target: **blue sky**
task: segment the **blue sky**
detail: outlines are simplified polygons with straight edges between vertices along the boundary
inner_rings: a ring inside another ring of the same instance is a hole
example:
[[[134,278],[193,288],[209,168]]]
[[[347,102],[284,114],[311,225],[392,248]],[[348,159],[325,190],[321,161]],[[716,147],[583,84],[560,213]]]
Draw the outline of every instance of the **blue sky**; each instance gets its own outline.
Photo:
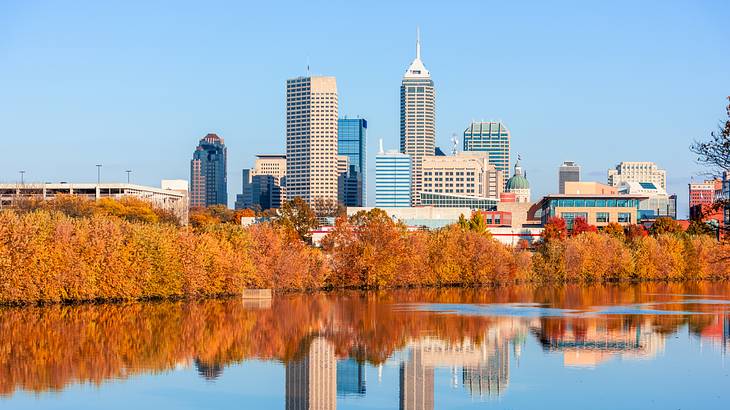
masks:
[[[285,152],[285,80],[305,73],[308,60],[313,74],[337,76],[341,114],[369,119],[369,200],[374,200],[372,167],[379,137],[391,148],[398,147],[399,81],[415,53],[415,30],[420,25],[423,59],[437,87],[437,144],[446,148],[453,133],[461,134],[471,120],[501,119],[512,132],[514,158],[519,151],[533,189],[533,198],[557,190],[557,168],[563,160],[575,160],[583,166],[583,179],[605,181],[607,169],[622,160],[653,160],[668,171],[669,190],[680,195],[680,217],[686,213],[687,183],[702,172],[687,149],[692,139],[706,136],[723,116],[730,83],[730,1],[505,2],[501,1],[335,2],[33,1],[0,1],[0,138],[2,142],[1,182],[15,182],[21,169],[31,181],[95,181],[97,163],[103,164],[102,179],[122,182],[131,168],[133,181],[157,186],[162,178],[189,178],[189,161],[198,139],[212,131],[225,138],[229,154],[229,191],[231,202],[240,189],[240,170],[253,164],[254,154]]]

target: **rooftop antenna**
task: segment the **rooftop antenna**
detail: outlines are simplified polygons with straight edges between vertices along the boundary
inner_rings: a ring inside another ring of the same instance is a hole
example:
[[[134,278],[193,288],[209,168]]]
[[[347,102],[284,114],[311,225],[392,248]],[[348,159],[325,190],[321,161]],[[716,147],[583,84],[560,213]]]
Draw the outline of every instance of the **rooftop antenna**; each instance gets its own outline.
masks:
[[[379,154],[383,154],[384,152],[383,144],[383,140],[381,137],[379,140]]]
[[[307,72],[307,77],[310,77],[310,60],[308,55],[307,58],[306,68]]]
[[[457,134],[453,132],[451,140],[452,144],[452,155],[457,155],[458,145],[459,140],[458,142]]]
[[[419,59],[420,61],[420,29],[417,25],[417,35],[416,54],[416,59]]]

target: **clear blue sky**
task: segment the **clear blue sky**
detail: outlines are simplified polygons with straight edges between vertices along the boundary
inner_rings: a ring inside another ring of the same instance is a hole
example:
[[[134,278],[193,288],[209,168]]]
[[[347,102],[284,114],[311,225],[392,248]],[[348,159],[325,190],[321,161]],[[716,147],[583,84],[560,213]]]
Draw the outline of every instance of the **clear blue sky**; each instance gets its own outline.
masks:
[[[580,162],[585,179],[605,181],[607,169],[622,160],[651,160],[668,170],[669,190],[680,195],[680,217],[686,213],[687,182],[702,171],[687,149],[692,139],[706,136],[723,116],[726,96],[730,95],[730,1],[510,2],[499,1],[339,2],[297,2],[71,1],[4,1],[0,2],[0,135],[1,143],[0,182],[15,182],[22,168],[31,181],[95,181],[97,163],[102,163],[104,181],[124,181],[126,169],[132,169],[134,182],[157,185],[162,178],[189,178],[189,161],[198,139],[212,131],[225,138],[229,154],[229,191],[231,202],[240,189],[240,170],[253,164],[254,154],[285,152],[285,79],[304,74],[309,60],[313,73],[337,76],[341,114],[369,119],[369,200],[374,200],[372,167],[379,137],[391,148],[398,147],[399,81],[414,55],[416,26],[421,28],[422,56],[437,86],[437,144],[446,148],[453,132],[460,135],[472,119],[501,119],[512,132],[513,156],[521,152],[534,197],[557,190],[557,168],[564,159]]]

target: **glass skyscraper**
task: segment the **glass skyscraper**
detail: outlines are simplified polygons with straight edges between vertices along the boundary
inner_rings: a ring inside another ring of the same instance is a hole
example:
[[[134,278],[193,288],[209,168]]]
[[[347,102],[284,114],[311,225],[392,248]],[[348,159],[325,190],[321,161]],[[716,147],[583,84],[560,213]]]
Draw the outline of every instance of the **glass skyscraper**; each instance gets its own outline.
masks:
[[[190,207],[205,207],[213,205],[227,205],[227,151],[223,139],[212,133],[201,139],[193,154],[190,179],[191,192]]]
[[[353,119],[347,118],[340,118],[338,121],[338,155],[346,155],[349,159],[349,171],[348,180],[345,186],[347,192],[342,195],[345,199],[344,205],[349,206],[363,206],[366,201],[366,190],[365,186],[366,176],[366,142],[367,120],[358,118]]]
[[[472,122],[463,134],[463,147],[464,151],[483,151],[489,153],[489,163],[495,165],[498,171],[502,171],[503,175],[509,175],[510,171],[510,131],[500,122]]]
[[[411,203],[411,159],[408,155],[393,151],[383,152],[382,147],[376,158],[376,207],[409,207]]]

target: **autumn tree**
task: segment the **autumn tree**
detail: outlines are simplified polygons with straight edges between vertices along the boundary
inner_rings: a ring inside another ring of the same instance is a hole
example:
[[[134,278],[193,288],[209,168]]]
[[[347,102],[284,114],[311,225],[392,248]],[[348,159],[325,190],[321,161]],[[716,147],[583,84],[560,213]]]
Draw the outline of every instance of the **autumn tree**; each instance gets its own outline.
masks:
[[[603,233],[621,240],[625,240],[625,235],[624,228],[619,224],[615,222],[611,222],[603,228]]]
[[[667,217],[661,217],[656,219],[650,228],[649,232],[654,236],[657,236],[663,234],[679,234],[683,232],[682,227],[674,219]]]
[[[295,197],[293,200],[287,201],[280,207],[276,221],[277,224],[292,232],[302,240],[308,242],[312,241],[310,231],[318,227],[319,225],[315,212],[312,209],[301,197]]]
[[[344,217],[338,218],[334,230],[323,239],[322,246],[325,253],[330,256],[333,273],[331,281],[333,286],[382,287],[395,285],[401,262],[406,258],[408,247],[407,229],[404,224],[393,220],[386,212],[377,208],[367,211],[360,211],[348,219]]]
[[[544,227],[541,237],[544,242],[556,241],[557,240],[564,240],[567,238],[568,232],[566,221],[562,218],[558,217],[550,217]]]
[[[633,224],[625,227],[624,231],[625,233],[626,240],[631,241],[635,241],[641,238],[648,236],[648,233],[644,226],[639,224]]]
[[[583,233],[592,232],[597,232],[597,227],[588,223],[585,218],[581,217],[577,217],[573,222],[572,235],[579,235]]]

